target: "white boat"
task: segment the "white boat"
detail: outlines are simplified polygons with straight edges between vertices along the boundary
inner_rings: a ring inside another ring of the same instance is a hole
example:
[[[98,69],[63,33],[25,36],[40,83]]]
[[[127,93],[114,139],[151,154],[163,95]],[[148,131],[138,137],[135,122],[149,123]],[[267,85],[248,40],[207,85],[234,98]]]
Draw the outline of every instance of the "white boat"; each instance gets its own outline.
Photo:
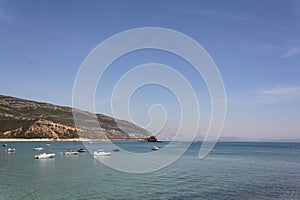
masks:
[[[50,144],[46,144],[47,148],[48,147],[52,146]]]
[[[154,151],[156,151],[160,149],[156,146],[153,146],[152,149]]]
[[[7,151],[7,152],[11,153],[9,152],[15,152],[15,149],[13,148],[8,148]]]
[[[44,153],[34,156],[35,159],[42,159],[51,158],[55,157],[55,153],[51,153],[47,154],[48,153]]]
[[[34,147],[33,150],[36,151],[43,151],[45,149],[42,147]]]
[[[97,156],[110,156],[111,154],[111,152],[105,152],[102,150],[97,150],[99,151],[94,151],[94,154],[92,155]]]
[[[79,152],[71,150],[68,151],[63,154],[66,155],[78,155],[79,153]]]

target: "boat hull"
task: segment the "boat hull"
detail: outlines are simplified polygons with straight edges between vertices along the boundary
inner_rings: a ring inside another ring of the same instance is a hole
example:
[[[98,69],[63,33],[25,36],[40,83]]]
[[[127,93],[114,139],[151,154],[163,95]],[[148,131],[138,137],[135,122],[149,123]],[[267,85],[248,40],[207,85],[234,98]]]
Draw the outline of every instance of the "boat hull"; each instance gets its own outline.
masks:
[[[51,153],[53,154],[40,154],[35,156],[34,158],[36,159],[40,159],[53,158],[55,157],[55,153]]]
[[[95,156],[110,156],[111,154],[111,152],[96,152],[95,150],[94,155]]]
[[[80,153],[78,152],[66,152],[63,154],[68,155],[78,155]]]
[[[43,151],[45,149],[41,147],[36,147],[32,149],[35,151]]]

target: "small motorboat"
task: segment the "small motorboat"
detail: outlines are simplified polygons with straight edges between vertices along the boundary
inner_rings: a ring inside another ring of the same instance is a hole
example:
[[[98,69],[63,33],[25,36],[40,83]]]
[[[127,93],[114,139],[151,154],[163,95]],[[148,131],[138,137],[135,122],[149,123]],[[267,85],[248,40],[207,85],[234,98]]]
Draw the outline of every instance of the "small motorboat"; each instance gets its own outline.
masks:
[[[66,155],[78,155],[79,153],[79,152],[71,150],[68,151],[63,154]]]
[[[50,144],[46,144],[47,148],[48,147],[52,146]]]
[[[7,144],[2,144],[3,147],[7,147]]]
[[[8,153],[15,152],[15,149],[13,148],[8,148],[7,151]]]
[[[86,149],[82,148],[79,148],[77,152],[82,153],[82,152],[86,152]]]
[[[116,148],[111,151],[118,152],[121,150],[119,148]]]
[[[156,151],[160,149],[156,146],[153,146],[152,149],[154,151]]]
[[[45,149],[42,147],[34,147],[33,150],[36,151],[43,151]]]
[[[95,151],[93,155],[96,156],[110,156],[111,154],[111,152],[105,152],[102,150],[98,150],[96,151]]]
[[[47,154],[48,153],[44,153],[34,156],[35,159],[39,159],[54,158],[55,157],[55,153],[51,153]]]

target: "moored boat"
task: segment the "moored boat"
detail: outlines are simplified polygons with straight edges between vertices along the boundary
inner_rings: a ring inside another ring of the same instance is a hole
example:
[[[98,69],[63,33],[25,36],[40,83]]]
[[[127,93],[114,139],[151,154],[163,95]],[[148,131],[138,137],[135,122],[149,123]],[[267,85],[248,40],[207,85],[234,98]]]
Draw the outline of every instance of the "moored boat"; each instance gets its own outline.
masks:
[[[153,146],[152,149],[154,151],[156,151],[160,149],[156,146]]]
[[[71,150],[68,151],[63,154],[66,155],[75,155],[79,154],[79,152]]]
[[[83,148],[79,148],[77,152],[81,153],[87,151]]]
[[[48,153],[41,153],[43,154],[35,155],[34,158],[37,159],[42,159],[51,158],[55,157],[55,153],[51,153],[47,154]]]
[[[34,147],[33,150],[36,151],[43,151],[45,149],[42,147]]]
[[[96,150],[98,151],[94,151],[94,156],[110,156],[111,154],[111,152],[105,152],[102,150]]]
[[[7,151],[8,153],[15,152],[15,149],[13,148],[8,148]]]

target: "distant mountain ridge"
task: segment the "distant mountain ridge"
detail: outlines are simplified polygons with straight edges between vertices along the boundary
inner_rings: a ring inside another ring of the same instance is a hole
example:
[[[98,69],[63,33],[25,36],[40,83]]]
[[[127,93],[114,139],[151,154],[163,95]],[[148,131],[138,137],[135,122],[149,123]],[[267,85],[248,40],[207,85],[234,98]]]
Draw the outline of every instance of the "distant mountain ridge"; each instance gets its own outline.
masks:
[[[62,139],[80,138],[99,139],[128,139],[143,138],[151,135],[148,131],[130,122],[124,121],[100,114],[96,114],[98,121],[93,120],[93,114],[85,111],[77,110],[76,108],[76,117],[80,119],[80,123],[75,128],[73,117],[72,109],[73,108],[28,100],[7,96],[0,95],[0,138],[24,138],[28,139],[39,138]],[[120,128],[117,124],[121,125]]]

